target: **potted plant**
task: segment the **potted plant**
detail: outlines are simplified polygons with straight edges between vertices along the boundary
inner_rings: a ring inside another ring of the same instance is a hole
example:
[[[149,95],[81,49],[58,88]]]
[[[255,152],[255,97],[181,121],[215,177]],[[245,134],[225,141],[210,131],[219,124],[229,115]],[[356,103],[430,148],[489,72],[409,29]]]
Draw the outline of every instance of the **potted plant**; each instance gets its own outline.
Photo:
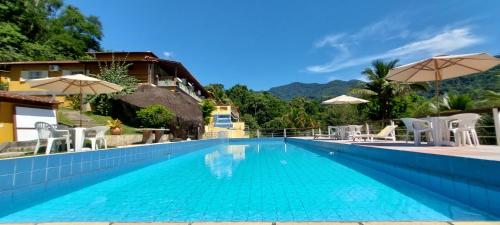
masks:
[[[110,127],[111,134],[114,135],[120,135],[122,134],[122,130],[121,128],[122,122],[118,119],[107,120],[107,126]]]

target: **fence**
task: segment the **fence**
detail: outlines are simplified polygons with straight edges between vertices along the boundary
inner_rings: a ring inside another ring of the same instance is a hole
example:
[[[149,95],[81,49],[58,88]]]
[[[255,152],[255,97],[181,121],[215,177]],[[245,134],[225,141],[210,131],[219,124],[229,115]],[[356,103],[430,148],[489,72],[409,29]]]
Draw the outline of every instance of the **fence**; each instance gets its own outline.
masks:
[[[466,111],[454,112],[444,112],[439,115],[442,116],[447,116],[459,113],[477,113],[481,115],[481,118],[476,126],[476,130],[481,144],[488,145],[500,145],[500,115],[497,108],[489,108],[487,109],[478,109]],[[245,132],[250,138],[271,137],[298,137],[313,136],[316,134],[326,134],[328,131],[326,126],[321,127],[301,128],[260,129],[246,129]],[[405,140],[406,136],[406,128],[401,120],[397,119],[390,120],[368,121],[364,124],[362,132],[365,133],[368,126],[370,133],[377,133],[392,122],[398,126],[395,131],[397,140]],[[216,132],[214,133],[207,133],[203,136],[206,138],[218,138],[220,134]],[[409,140],[413,140],[413,137],[410,133]],[[438,115],[429,115],[433,117]]]

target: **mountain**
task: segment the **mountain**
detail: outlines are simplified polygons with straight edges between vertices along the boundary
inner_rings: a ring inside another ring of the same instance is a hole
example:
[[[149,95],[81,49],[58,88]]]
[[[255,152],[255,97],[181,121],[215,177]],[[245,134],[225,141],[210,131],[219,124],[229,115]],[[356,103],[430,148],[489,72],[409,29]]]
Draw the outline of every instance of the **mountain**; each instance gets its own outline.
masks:
[[[356,87],[360,87],[364,82],[359,80],[353,80],[345,81],[339,80],[335,80],[324,84],[316,83],[306,83],[296,82],[285,85],[274,87],[268,90],[272,94],[280,98],[285,100],[289,100],[295,97],[301,96],[312,99],[323,100],[332,97],[348,93],[351,89]]]
[[[356,87],[360,87],[364,82],[359,80],[353,80],[347,81],[335,80],[324,84],[316,83],[304,83],[296,82],[281,86],[274,87],[268,90],[269,92],[278,97],[285,100],[289,100],[294,97],[301,96],[318,100],[324,100],[328,98],[344,94],[348,94],[351,89]],[[441,82],[440,91],[442,93],[447,93],[462,94],[466,93],[470,95],[475,99],[479,99],[483,90],[491,90],[496,92],[500,92],[500,65],[488,71],[483,73],[446,80]],[[434,96],[434,85],[431,81],[429,91],[420,94],[427,97],[430,97]]]

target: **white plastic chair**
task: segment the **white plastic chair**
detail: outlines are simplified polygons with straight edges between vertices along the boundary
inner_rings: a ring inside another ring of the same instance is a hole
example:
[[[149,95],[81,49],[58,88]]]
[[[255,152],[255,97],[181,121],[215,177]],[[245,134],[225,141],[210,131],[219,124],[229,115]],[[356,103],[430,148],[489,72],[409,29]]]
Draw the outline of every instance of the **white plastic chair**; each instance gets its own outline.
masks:
[[[91,142],[91,146],[92,150],[94,150],[99,149],[99,145],[104,145],[105,150],[107,148],[107,144],[105,134],[109,129],[109,127],[107,126],[97,126],[87,129],[85,132],[85,136],[84,140],[90,140]]]
[[[54,141],[58,140],[62,140],[66,142],[66,146],[68,151],[70,151],[70,135],[68,130],[57,130],[49,124],[44,122],[36,122],[35,125],[35,130],[36,128],[38,134],[38,138],[34,153],[35,155],[39,152],[38,151],[41,146],[41,141],[43,140],[47,140],[46,154],[50,154],[53,144]]]
[[[361,131],[362,125],[349,125],[345,128],[347,128],[347,136],[348,134],[347,138],[348,140],[353,138],[354,136],[362,134],[361,133]]]
[[[453,133],[455,141],[455,145],[460,146],[467,144],[476,146],[480,145],[476,130],[475,131],[475,126],[477,122],[480,118],[480,114],[470,113],[465,113],[461,114],[458,114],[448,117],[453,120],[449,122],[449,130]]]
[[[430,121],[420,119],[416,119],[412,118],[411,120],[413,129],[414,137],[414,141],[415,145],[419,145],[421,144],[421,140],[422,134],[423,132],[426,136],[427,140],[428,143],[432,142],[432,131],[433,133],[432,124]]]
[[[414,118],[401,118],[401,120],[404,124],[406,128],[406,131],[405,140],[407,144],[409,139],[409,134],[412,133],[414,133],[413,122]]]

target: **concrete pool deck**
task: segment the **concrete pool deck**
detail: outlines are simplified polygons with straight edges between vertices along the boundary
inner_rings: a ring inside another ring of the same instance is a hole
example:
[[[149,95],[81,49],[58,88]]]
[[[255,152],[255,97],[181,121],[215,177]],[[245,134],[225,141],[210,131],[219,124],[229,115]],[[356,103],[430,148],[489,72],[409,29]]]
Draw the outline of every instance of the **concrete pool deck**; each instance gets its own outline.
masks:
[[[5,224],[8,225],[234,225],[301,225],[500,225],[500,222],[491,221],[468,221],[446,222],[387,222],[381,221],[379,222],[194,222],[190,223],[184,222],[169,222],[165,223],[159,222],[132,222],[128,223],[112,222],[65,222],[43,223],[21,223]]]
[[[312,140],[316,141],[337,143],[359,145],[377,148],[381,148],[386,149],[400,151],[405,151],[422,153],[440,155],[455,156],[459,157],[472,158],[486,160],[500,161],[500,146],[492,145],[481,145],[477,147],[471,146],[463,146],[459,147],[447,146],[436,146],[424,144],[416,147],[411,141],[407,144],[403,141],[398,141],[394,142],[390,141],[384,141],[364,142],[355,142],[344,140],[313,139],[312,137],[308,137],[304,138],[299,138],[301,139]]]

